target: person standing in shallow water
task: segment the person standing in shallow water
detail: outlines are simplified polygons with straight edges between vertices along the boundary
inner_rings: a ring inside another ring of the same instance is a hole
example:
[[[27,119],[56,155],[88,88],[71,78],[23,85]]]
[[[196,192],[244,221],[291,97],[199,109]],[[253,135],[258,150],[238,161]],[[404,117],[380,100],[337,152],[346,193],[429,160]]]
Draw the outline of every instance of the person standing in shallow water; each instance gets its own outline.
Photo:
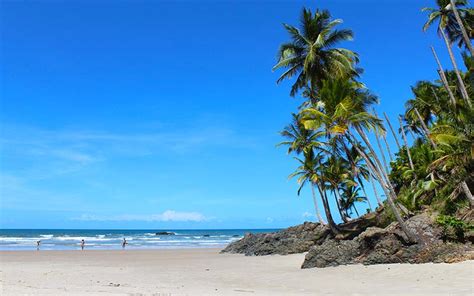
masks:
[[[40,248],[41,240],[38,240],[37,243],[37,250],[41,249]]]
[[[122,247],[124,250],[125,248],[128,243],[125,238],[123,238]]]
[[[84,250],[85,245],[85,241],[83,238],[81,241],[81,250]]]

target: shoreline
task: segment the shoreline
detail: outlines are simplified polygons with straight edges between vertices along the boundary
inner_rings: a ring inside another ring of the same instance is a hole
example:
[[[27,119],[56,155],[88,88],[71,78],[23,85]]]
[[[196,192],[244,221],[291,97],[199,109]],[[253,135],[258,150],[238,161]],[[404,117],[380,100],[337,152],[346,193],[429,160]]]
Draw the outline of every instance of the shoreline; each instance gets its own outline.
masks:
[[[474,290],[472,279],[474,275],[474,261],[450,264],[390,264],[366,266],[362,265],[350,265],[324,268],[300,269],[305,254],[258,256],[245,256],[238,254],[220,254],[220,248],[133,250],[87,250],[76,252],[54,250],[45,252],[31,251],[0,251],[1,285],[3,295],[38,294],[55,295],[78,294],[109,295],[141,293],[146,294],[161,293],[165,295],[311,295],[322,294],[341,295],[360,294],[385,295],[389,294],[412,295],[471,295]]]

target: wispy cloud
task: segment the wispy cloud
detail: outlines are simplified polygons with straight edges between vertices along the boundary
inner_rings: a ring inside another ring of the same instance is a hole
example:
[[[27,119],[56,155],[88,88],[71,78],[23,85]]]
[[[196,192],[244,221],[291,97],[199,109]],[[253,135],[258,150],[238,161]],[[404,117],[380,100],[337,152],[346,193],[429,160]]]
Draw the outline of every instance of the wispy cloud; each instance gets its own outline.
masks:
[[[158,214],[144,215],[140,215],[128,214],[109,216],[100,216],[96,215],[84,214],[79,217],[74,218],[71,220],[86,221],[107,222],[130,221],[158,222],[200,222],[208,220],[204,215],[198,212],[181,212],[172,210],[168,210]]]
[[[154,155],[184,154],[197,153],[203,150],[215,148],[230,147],[237,149],[252,149],[256,147],[258,142],[255,138],[241,134],[223,124],[216,123],[164,129],[163,127],[151,129],[121,132],[102,130],[87,130],[67,129],[55,130],[7,125],[3,125],[0,137],[0,146],[3,162],[14,164],[19,161],[26,165],[22,165],[24,176],[35,169],[44,173],[43,177],[47,176],[52,177],[78,171],[85,167],[117,157],[144,157]]]

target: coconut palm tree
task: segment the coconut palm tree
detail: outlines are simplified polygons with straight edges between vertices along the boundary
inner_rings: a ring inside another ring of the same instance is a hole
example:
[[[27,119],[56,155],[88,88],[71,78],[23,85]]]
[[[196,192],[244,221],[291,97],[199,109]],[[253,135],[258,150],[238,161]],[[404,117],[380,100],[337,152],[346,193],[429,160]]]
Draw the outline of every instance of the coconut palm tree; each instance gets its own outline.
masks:
[[[358,55],[354,52],[350,50],[336,47],[340,42],[345,41],[352,40],[353,34],[351,30],[345,29],[336,29],[334,28],[343,22],[339,19],[332,19],[328,10],[316,10],[313,14],[310,9],[303,8],[301,15],[301,24],[300,28],[286,24],[284,26],[290,36],[290,41],[281,45],[277,55],[278,61],[273,70],[285,69],[285,70],[278,79],[277,83],[290,78],[296,77],[296,80],[292,86],[290,95],[294,96],[301,90],[309,85],[310,90],[314,91],[319,87],[322,81],[330,77],[343,77],[347,78],[358,76],[359,71],[355,66],[358,61]]]
[[[316,215],[318,219],[321,224],[326,224],[323,219],[320,213],[318,204],[314,188],[316,184],[318,178],[317,173],[315,169],[321,156],[314,153],[312,149],[308,149],[304,154],[304,159],[294,158],[301,164],[294,173],[290,174],[289,178],[297,177],[297,181],[300,186],[299,187],[297,193],[299,197],[301,191],[306,184],[310,184]],[[327,220],[330,220],[329,216]]]
[[[337,79],[339,80],[330,80],[322,82],[322,87],[319,92],[320,98],[324,105],[324,109],[308,108],[302,111],[304,124],[307,129],[325,130],[328,137],[335,136],[344,136],[355,148],[359,154],[365,161],[372,174],[376,177],[385,193],[388,202],[395,216],[401,227],[411,241],[417,240],[413,233],[407,228],[399,211],[395,204],[396,194],[394,189],[389,180],[388,174],[377,155],[368,138],[366,131],[373,131],[377,133],[382,133],[385,131],[381,120],[367,111],[371,104],[377,101],[377,98],[371,94],[366,89],[362,89],[352,82],[347,80]],[[358,139],[359,137],[368,149],[368,152],[365,152]]]
[[[280,143],[277,146],[283,145],[288,146],[288,154],[293,153],[298,155],[303,154],[304,158],[303,160],[296,158],[300,163],[301,165],[290,177],[301,176],[298,180],[300,187],[298,190],[298,195],[305,184],[313,178],[314,170],[312,166],[316,165],[314,157],[315,157],[314,151],[323,151],[325,143],[320,141],[321,132],[306,129],[300,119],[300,114],[292,113],[292,123],[286,126],[280,133],[287,140]],[[320,213],[316,196],[314,189],[315,184],[311,184],[312,195],[315,209],[316,215],[321,224],[326,224],[325,223]]]
[[[470,34],[473,27],[473,10],[470,8],[465,8],[469,1],[465,0],[436,0],[437,8],[432,8],[426,7],[421,10],[429,12],[428,19],[424,25],[422,30],[427,31],[430,26],[438,20],[438,34],[443,35],[445,30],[450,43],[458,43],[458,45],[466,47],[470,49],[472,36]],[[458,22],[456,15],[457,12],[461,25]],[[462,30],[464,29],[466,33],[465,38]],[[456,10],[453,9],[454,6]]]
[[[344,184],[346,185],[342,187],[342,194],[343,198],[341,204],[342,209],[344,210],[346,215],[350,217],[353,213],[352,210],[356,211],[357,216],[361,216],[360,215],[355,205],[356,205],[357,202],[365,202],[367,201],[367,197],[360,194],[361,187],[360,189],[360,187]]]

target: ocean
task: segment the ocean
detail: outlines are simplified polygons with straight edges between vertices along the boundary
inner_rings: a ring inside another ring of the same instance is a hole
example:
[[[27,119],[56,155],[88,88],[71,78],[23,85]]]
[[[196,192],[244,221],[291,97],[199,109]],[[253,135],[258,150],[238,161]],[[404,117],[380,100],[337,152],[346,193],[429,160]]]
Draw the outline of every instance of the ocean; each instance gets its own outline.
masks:
[[[122,242],[125,237],[127,241],[126,249],[164,249],[187,248],[217,248],[226,246],[230,242],[240,239],[247,233],[260,233],[276,231],[276,229],[243,229],[221,230],[126,230],[79,230],[57,229],[36,229],[32,230],[24,229],[2,229],[0,232],[0,250],[37,250],[37,241],[41,241],[39,250],[77,250],[81,249],[81,240],[84,239],[85,243],[85,249],[90,250],[105,250],[122,249]]]

